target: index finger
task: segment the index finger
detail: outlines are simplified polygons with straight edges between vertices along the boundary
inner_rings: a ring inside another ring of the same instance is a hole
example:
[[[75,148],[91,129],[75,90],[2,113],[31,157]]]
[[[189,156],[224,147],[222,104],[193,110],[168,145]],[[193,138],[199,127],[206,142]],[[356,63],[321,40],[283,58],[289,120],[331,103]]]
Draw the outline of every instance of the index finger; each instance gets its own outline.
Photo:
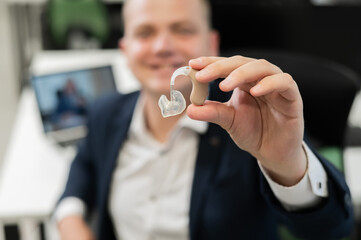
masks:
[[[219,78],[225,78],[235,69],[245,64],[254,60],[254,59],[237,55],[232,57],[227,58],[223,57],[201,57],[190,61],[189,63],[192,68],[199,70],[199,71],[196,75],[197,80],[201,82],[209,82]]]
[[[193,59],[192,58],[189,62],[189,67],[190,65],[193,69],[200,70],[204,68],[208,65],[217,61],[218,61],[225,58],[223,57],[214,56],[211,56],[207,57],[201,57]]]

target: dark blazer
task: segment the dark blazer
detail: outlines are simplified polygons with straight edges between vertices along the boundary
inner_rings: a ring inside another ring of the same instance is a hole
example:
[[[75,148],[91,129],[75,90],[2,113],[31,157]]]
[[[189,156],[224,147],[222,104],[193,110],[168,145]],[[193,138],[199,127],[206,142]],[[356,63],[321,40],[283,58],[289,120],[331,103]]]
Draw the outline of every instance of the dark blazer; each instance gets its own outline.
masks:
[[[285,211],[273,194],[267,182],[260,171],[256,160],[248,153],[239,149],[233,142],[225,131],[217,125],[210,124],[207,132],[201,135],[192,188],[189,217],[190,217],[190,239],[216,240],[223,239],[279,239],[277,229],[280,224],[284,224],[295,235],[309,239],[336,239],[350,233],[353,226],[353,214],[350,193],[344,179],[343,175],[324,159],[318,156],[328,175],[328,185],[329,197],[315,208],[296,212],[289,212]],[[88,136],[80,146],[78,153],[71,166],[68,182],[62,197],[74,196],[83,199],[89,209],[96,209],[98,218],[97,225],[97,239],[111,240],[115,239],[114,230],[108,210],[109,190],[112,175],[117,159],[119,150],[126,139],[133,112],[139,93],[135,92],[127,95],[115,94],[103,99],[95,104],[93,109],[90,113],[88,126],[89,130]]]

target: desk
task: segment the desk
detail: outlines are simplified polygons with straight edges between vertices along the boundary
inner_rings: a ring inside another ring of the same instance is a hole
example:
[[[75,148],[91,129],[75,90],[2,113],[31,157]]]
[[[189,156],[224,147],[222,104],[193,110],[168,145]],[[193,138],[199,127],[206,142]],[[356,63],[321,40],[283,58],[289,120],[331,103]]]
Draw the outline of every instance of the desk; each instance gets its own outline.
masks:
[[[0,183],[0,221],[4,224],[18,223],[21,229],[20,234],[22,237],[37,234],[37,229],[33,227],[36,223],[47,221],[60,193],[63,187],[71,160],[74,156],[76,150],[72,147],[62,148],[48,140],[42,132],[42,128],[37,110],[35,97],[32,89],[24,89],[19,104],[18,112],[12,135],[3,164]]]
[[[21,239],[39,239],[39,232],[38,223],[45,222],[45,235],[47,239],[56,239],[56,232],[52,231],[49,222],[50,215],[64,187],[70,164],[77,150],[71,146],[63,148],[53,142],[44,135],[39,112],[37,108],[35,95],[31,88],[25,88],[21,94],[16,119],[7,150],[5,154],[0,176],[0,240],[4,239],[3,227],[1,225],[8,224],[19,224]],[[30,71],[35,74],[43,74],[65,70],[72,70],[81,68],[85,66],[93,66],[107,64],[112,64],[118,89],[122,92],[130,92],[140,87],[125,65],[124,58],[119,50],[93,50],[91,51],[47,51],[38,53],[34,56]]]

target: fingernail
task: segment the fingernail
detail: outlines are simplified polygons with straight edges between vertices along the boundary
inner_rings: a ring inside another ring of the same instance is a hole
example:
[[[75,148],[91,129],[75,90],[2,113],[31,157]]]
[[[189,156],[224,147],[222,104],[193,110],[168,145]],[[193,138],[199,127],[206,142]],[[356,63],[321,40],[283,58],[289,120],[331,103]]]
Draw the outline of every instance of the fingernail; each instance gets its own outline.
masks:
[[[191,59],[189,62],[189,64],[193,64],[192,65],[194,64],[197,65],[201,63],[200,59],[198,58],[196,59]]]
[[[196,77],[197,79],[201,79],[207,77],[207,76],[209,73],[208,69],[204,69],[200,70],[200,71],[196,73]]]
[[[252,88],[252,92],[256,94],[258,94],[261,90],[261,86],[258,84],[253,87]]]
[[[230,85],[231,81],[231,79],[229,78],[225,78],[221,83],[223,87],[226,87]]]

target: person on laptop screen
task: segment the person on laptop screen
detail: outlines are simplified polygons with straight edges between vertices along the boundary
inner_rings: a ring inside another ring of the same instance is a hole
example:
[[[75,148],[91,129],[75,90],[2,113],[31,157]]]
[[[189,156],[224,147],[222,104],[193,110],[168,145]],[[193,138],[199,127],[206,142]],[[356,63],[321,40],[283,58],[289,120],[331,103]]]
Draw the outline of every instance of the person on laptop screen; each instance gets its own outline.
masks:
[[[219,37],[210,25],[210,3],[205,0],[125,0],[123,9],[125,35],[119,43],[127,59],[129,66],[142,86],[141,91],[123,95],[118,93],[99,101],[89,113],[88,135],[80,146],[69,173],[68,181],[54,214],[62,239],[121,239],[125,240],[150,239],[279,239],[277,229],[282,223],[295,235],[308,239],[337,239],[346,236],[351,232],[353,224],[353,213],[349,190],[342,175],[327,160],[315,153],[303,139],[304,131],[303,105],[300,93],[293,78],[270,62],[239,56],[227,58],[218,57]],[[211,83],[209,98],[202,107],[189,104],[189,97],[192,87],[191,81],[177,81],[175,88],[183,93],[188,103],[187,111],[183,114],[163,119],[157,102],[161,95],[169,93],[169,85],[172,74],[177,68],[188,65],[199,71],[196,76],[197,81]],[[96,211],[96,229],[90,229],[86,222],[87,214]],[[230,101],[220,102],[227,91],[231,96]],[[242,33],[242,23],[235,23],[235,31]],[[218,85],[217,78],[224,78]]]
[[[86,119],[86,105],[85,98],[81,94],[74,83],[73,79],[69,78],[62,89],[57,90],[56,94],[57,98],[57,105],[52,118],[54,126],[54,130],[60,129],[77,126],[84,124]]]
[[[100,98],[117,91],[116,83],[114,78],[112,66],[109,64],[104,65],[90,66],[70,70],[62,69],[44,74],[38,73],[34,73],[31,77],[31,82],[36,94],[37,104],[43,126],[44,133],[50,140],[62,146],[71,145],[76,145],[86,134],[87,130],[86,126],[88,109],[93,102]]]

